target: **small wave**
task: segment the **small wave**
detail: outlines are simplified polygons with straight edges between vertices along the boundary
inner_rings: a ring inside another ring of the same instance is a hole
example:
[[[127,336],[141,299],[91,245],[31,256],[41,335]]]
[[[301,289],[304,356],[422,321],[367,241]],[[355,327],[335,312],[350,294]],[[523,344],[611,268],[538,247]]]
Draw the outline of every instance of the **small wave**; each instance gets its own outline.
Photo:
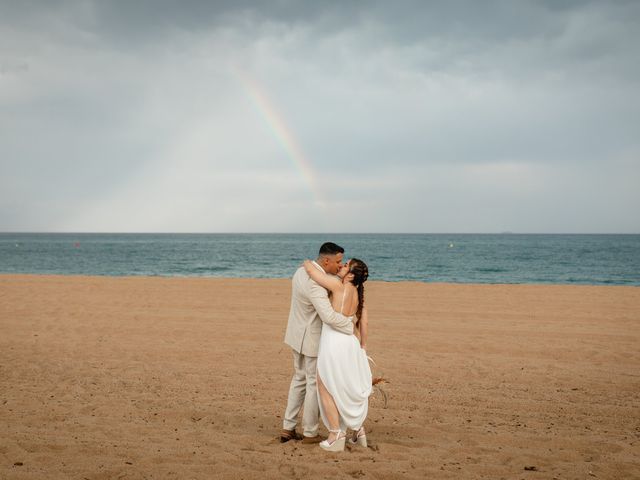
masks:
[[[187,270],[190,272],[214,272],[227,271],[231,270],[231,267],[223,266],[208,266],[206,267],[194,267]]]
[[[595,280],[596,283],[607,285],[637,285],[638,283],[630,279],[603,279],[601,280]]]

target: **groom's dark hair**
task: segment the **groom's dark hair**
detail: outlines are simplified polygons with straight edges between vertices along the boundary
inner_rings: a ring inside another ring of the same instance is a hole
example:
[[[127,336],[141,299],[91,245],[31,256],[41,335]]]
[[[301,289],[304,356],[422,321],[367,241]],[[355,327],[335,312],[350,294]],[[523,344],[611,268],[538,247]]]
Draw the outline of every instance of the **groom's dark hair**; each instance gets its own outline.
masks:
[[[332,255],[336,255],[340,253],[344,253],[344,249],[338,245],[334,243],[330,242],[325,242],[327,243],[322,244],[319,251],[319,256]]]

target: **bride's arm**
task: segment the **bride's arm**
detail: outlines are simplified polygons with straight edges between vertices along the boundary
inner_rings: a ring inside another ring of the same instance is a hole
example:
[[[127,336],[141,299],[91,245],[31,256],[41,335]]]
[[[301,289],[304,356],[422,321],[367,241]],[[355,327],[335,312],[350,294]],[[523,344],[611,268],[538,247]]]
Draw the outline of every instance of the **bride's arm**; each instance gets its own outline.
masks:
[[[359,323],[360,335],[360,347],[366,350],[367,346],[368,328],[368,312],[366,306],[363,307]]]
[[[338,278],[328,275],[316,268],[310,260],[305,260],[303,265],[309,276],[317,283],[328,290],[335,294],[342,287],[342,283]]]

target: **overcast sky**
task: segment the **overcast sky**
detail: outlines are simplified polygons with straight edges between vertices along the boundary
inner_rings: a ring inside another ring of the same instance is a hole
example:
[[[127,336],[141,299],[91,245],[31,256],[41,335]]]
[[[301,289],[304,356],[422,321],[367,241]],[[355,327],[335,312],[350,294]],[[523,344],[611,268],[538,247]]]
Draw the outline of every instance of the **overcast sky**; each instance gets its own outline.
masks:
[[[640,1],[518,1],[377,2],[207,1],[0,1],[0,231],[233,232],[640,232]]]

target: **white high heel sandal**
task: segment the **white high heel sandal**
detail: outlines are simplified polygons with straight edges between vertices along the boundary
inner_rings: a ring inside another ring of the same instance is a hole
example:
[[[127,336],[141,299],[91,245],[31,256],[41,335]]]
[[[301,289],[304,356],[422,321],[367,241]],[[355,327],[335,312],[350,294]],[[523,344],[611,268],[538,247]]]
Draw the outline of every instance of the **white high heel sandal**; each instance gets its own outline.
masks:
[[[321,442],[320,442],[319,446],[326,451],[335,452],[343,451],[345,446],[346,434],[339,429],[337,430],[329,430],[329,432],[337,434],[335,440],[330,443],[327,439]]]
[[[349,440],[350,444],[354,445],[356,444],[365,448],[367,447],[367,442],[365,429],[362,425],[358,430],[355,435],[355,439],[354,437],[349,438]]]

